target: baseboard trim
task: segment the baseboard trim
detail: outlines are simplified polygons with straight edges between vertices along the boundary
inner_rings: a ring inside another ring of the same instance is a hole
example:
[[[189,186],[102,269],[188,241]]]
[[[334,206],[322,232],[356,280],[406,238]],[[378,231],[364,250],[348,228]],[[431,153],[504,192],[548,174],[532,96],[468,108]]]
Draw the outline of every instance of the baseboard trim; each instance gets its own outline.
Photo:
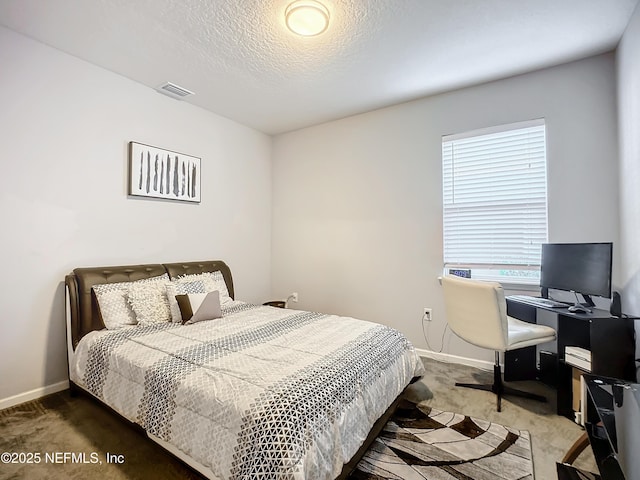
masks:
[[[37,399],[50,394],[56,393],[69,388],[69,380],[64,381],[42,387],[16,395],[2,399],[0,399],[0,410],[6,409],[19,404]]]
[[[416,348],[416,352],[422,357],[430,358],[438,361],[463,365],[472,367],[488,371],[492,371],[494,366],[493,362],[486,361],[453,355],[445,353],[437,352]]]

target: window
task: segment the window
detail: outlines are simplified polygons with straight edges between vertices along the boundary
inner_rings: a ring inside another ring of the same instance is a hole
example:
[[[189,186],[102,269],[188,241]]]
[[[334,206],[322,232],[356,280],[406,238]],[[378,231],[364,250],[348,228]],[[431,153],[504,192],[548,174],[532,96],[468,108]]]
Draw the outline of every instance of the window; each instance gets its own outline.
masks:
[[[445,269],[471,269],[472,277],[500,281],[505,283],[538,285],[541,250],[541,244],[547,242],[547,207],[545,121],[541,119],[455,135],[444,136],[442,140],[443,172],[443,236]]]

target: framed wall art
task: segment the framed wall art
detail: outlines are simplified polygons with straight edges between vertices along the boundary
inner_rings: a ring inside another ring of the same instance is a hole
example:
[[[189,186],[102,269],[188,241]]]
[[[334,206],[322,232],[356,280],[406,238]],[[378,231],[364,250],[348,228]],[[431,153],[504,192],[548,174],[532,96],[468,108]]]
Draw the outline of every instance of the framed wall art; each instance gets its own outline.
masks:
[[[200,203],[201,195],[201,159],[193,156],[135,142],[129,142],[129,195]]]

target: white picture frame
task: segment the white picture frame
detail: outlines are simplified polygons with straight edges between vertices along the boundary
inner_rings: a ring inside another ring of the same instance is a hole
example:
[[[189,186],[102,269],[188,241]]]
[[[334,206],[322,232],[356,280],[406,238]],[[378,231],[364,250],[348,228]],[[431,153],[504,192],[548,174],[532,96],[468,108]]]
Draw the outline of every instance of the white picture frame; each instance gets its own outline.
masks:
[[[201,158],[177,152],[132,141],[129,145],[129,195],[134,196],[157,198],[197,203],[201,200]]]

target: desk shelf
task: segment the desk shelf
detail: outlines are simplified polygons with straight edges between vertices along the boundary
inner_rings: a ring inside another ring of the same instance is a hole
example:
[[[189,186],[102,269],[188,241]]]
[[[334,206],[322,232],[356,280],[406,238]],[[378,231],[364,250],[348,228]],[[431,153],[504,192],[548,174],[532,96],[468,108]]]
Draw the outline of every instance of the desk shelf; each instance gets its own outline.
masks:
[[[603,480],[628,480],[637,479],[640,472],[640,462],[637,457],[637,445],[639,428],[638,421],[640,417],[639,400],[637,396],[638,388],[637,384],[595,375],[584,375],[587,391],[588,418],[585,427],[597,465]]]
[[[571,313],[564,309],[560,310],[521,303],[507,298],[507,307],[509,316],[525,321],[536,323],[538,309],[550,311],[556,314],[558,319],[557,336],[557,393],[557,414],[573,419],[571,379],[571,366],[564,361],[565,346],[577,346],[591,351],[591,374],[616,378],[636,382],[635,361],[635,332],[633,319],[614,317],[604,310],[594,309],[593,314]],[[524,362],[505,361],[505,379],[511,378],[518,379],[521,374],[518,370]],[[525,372],[531,368],[531,360],[526,360]]]

